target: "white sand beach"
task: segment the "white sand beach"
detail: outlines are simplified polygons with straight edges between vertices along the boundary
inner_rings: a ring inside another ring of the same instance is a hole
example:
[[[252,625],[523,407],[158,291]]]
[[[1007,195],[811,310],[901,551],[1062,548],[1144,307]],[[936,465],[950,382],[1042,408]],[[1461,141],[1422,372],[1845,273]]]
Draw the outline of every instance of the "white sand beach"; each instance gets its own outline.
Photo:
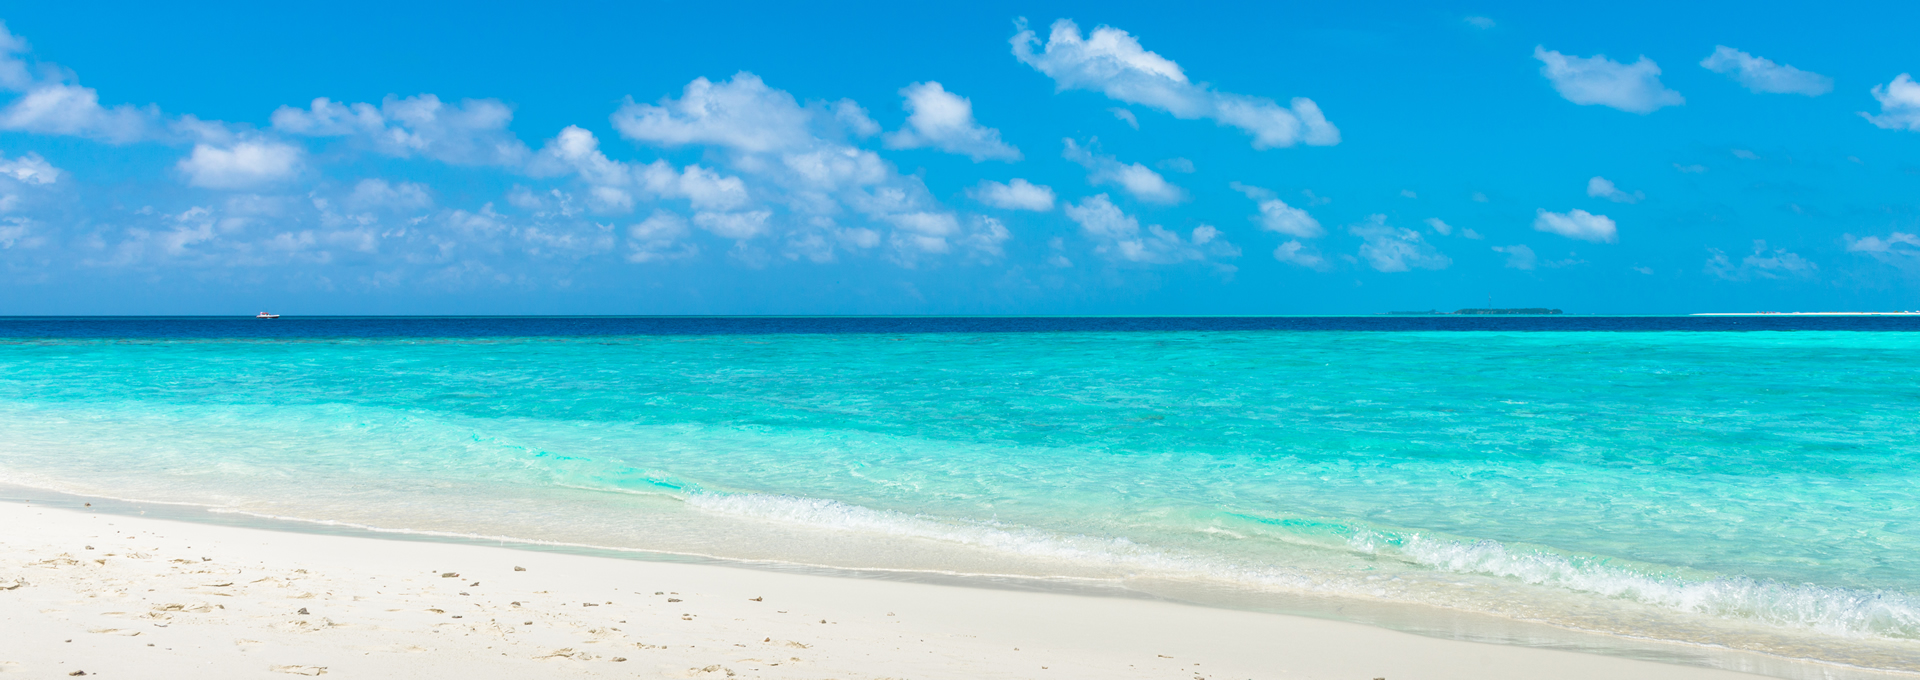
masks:
[[[0,676],[183,679],[325,675],[355,678],[824,678],[1539,679],[1618,678],[1706,680],[1759,677],[1733,672],[1555,650],[1444,640],[1336,621],[1185,606],[1162,602],[796,574],[743,568],[584,556],[484,546],[281,532],[68,509],[13,501],[0,510]]]

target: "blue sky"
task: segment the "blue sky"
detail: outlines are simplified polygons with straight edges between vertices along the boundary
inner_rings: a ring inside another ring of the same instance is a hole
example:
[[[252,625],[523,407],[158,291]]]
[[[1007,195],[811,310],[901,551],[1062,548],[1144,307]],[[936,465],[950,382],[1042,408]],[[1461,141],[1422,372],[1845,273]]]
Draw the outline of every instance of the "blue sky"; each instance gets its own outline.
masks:
[[[318,13],[245,4],[20,4],[7,9],[0,67],[0,314],[465,313],[1210,314],[1354,313],[1476,306],[1548,306],[1589,313],[1920,309],[1920,162],[1919,7],[1894,3],[1820,5],[1617,3],[1607,6],[1343,4],[1339,5],[1040,3],[785,5],[404,5],[344,2]]]

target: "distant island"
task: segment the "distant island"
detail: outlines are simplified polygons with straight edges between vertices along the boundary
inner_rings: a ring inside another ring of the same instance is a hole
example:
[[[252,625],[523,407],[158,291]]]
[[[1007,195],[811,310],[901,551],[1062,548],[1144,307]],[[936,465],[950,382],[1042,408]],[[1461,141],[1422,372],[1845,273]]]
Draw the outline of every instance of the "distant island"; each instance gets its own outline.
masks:
[[[1389,315],[1531,315],[1555,315],[1562,314],[1562,310],[1546,308],[1469,308],[1448,312],[1440,312],[1436,310],[1420,311],[1396,311],[1388,312]]]

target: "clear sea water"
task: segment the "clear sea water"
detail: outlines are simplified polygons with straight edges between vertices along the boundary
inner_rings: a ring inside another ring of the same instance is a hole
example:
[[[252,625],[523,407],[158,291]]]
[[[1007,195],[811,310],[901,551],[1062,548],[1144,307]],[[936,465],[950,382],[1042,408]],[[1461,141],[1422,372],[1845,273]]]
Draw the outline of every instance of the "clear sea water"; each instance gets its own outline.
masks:
[[[1337,614],[1346,607],[1451,613],[1885,669],[1920,671],[1920,319],[1903,318],[1466,317],[1272,318],[952,318],[0,319],[0,482],[94,496],[201,505],[220,512],[426,533],[903,573],[972,574],[1107,587],[1207,604]]]

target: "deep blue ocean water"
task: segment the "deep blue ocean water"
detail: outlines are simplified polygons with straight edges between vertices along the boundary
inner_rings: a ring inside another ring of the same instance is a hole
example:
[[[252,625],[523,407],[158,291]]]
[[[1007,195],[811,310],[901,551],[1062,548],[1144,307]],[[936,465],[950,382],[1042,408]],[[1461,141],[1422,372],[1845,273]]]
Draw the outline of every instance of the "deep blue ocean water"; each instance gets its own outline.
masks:
[[[0,481],[89,495],[204,505],[224,512],[402,530],[828,566],[1073,580],[1222,605],[1310,597],[1461,611],[1625,636],[1708,644],[1874,667],[1920,671],[1920,317],[1503,317],[1381,316],[1218,318],[648,318],[0,319]]]

